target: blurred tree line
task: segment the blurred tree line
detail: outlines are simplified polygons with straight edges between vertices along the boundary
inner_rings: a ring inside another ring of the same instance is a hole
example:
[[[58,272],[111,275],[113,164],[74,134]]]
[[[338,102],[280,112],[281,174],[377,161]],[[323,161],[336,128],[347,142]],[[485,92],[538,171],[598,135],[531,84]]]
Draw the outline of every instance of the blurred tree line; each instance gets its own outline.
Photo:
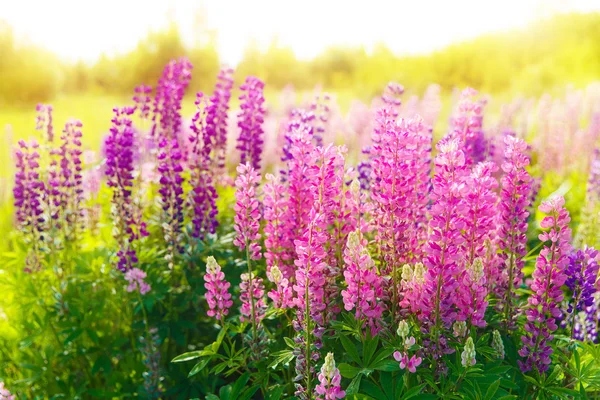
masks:
[[[559,15],[523,29],[505,33],[486,35],[473,40],[455,44],[427,55],[417,56],[398,56],[381,43],[371,53],[360,47],[331,47],[312,60],[298,60],[292,50],[274,41],[266,50],[251,44],[237,68],[237,76],[241,77],[250,74],[260,77],[274,90],[290,84],[301,90],[320,85],[329,90],[343,89],[355,92],[357,96],[367,98],[377,94],[388,81],[395,80],[416,91],[422,91],[429,83],[437,83],[444,89],[471,86],[490,93],[517,92],[532,95],[569,83],[579,86],[600,78],[600,13]],[[82,63],[66,64],[49,52],[31,45],[19,45],[9,26],[0,25],[0,102],[15,102],[30,103],[49,100],[60,93],[96,92],[129,93],[139,83],[154,84],[168,60],[186,54],[194,65],[194,78],[191,84],[194,90],[211,90],[220,64],[214,38],[191,48],[186,47],[176,26],[150,34],[128,53],[112,57],[103,56],[93,65]]]

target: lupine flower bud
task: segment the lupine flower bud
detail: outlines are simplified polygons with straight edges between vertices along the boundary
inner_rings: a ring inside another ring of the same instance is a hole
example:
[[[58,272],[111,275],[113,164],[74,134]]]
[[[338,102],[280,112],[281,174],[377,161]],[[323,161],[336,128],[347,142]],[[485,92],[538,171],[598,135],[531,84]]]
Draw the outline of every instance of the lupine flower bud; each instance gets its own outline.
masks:
[[[468,367],[476,365],[476,353],[474,343],[472,337],[468,337],[464,347],[463,353],[462,351],[461,356],[461,363],[464,367]]]
[[[204,277],[205,282],[204,286],[207,291],[205,297],[207,301],[209,308],[207,315],[211,317],[216,317],[217,320],[221,322],[223,321],[233,303],[231,299],[231,295],[228,291],[230,283],[225,280],[225,276],[220,267],[213,256],[208,256],[206,264],[206,273]]]
[[[492,334],[492,340],[491,347],[496,351],[497,355],[498,358],[503,359],[504,359],[505,355],[505,350],[503,342],[500,334],[498,330],[494,330]]]
[[[467,335],[467,326],[465,321],[455,321],[453,325],[453,332],[456,337],[461,338]]]
[[[401,320],[399,323],[397,330],[397,334],[403,339],[407,337],[410,331],[409,325],[408,324],[405,320]]]
[[[319,400],[330,400],[343,399],[345,396],[345,391],[341,389],[341,376],[338,369],[336,367],[334,358],[332,353],[328,353],[325,358],[325,361],[318,376],[319,384],[315,387],[315,391],[319,396],[315,397]]]

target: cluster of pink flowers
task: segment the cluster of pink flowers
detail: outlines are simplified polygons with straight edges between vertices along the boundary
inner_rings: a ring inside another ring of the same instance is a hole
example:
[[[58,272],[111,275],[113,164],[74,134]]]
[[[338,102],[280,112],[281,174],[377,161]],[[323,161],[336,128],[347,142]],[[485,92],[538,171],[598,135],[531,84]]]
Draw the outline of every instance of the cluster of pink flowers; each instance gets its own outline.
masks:
[[[315,398],[318,400],[332,400],[343,399],[346,395],[345,391],[341,389],[341,376],[339,371],[336,367],[334,358],[332,353],[328,353],[325,358],[325,361],[318,376],[319,384],[315,388],[315,392],[319,395]]]
[[[382,315],[386,308],[384,301],[385,295],[382,277],[378,273],[374,263],[365,247],[366,241],[362,239],[360,232],[351,232],[348,237],[347,245],[344,253],[345,266],[344,275],[347,288],[342,292],[344,307],[347,311],[355,310],[355,318],[359,321],[363,321],[370,331],[373,336],[381,329],[381,321]]]
[[[207,258],[206,265],[206,273],[204,277],[205,282],[204,286],[207,291],[205,297],[207,301],[209,308],[207,315],[211,317],[215,317],[218,321],[223,322],[225,317],[233,303],[231,299],[231,295],[228,291],[230,284],[225,278],[225,276],[215,258],[211,256]]]
[[[16,396],[12,394],[11,393],[8,389],[6,389],[4,382],[0,382],[0,400],[16,400]]]
[[[241,309],[240,314],[240,320],[243,322],[252,322],[257,325],[261,322],[265,315],[265,312],[267,308],[264,298],[264,289],[263,280],[252,273],[245,273],[241,275],[240,292]]]
[[[234,228],[237,234],[234,243],[242,252],[245,248],[249,254],[251,259],[256,260],[261,259],[261,247],[258,241],[262,237],[259,233],[260,224],[259,223],[261,215],[259,208],[259,201],[257,195],[257,188],[260,182],[260,176],[256,170],[248,163],[244,164],[240,164],[237,168],[238,176],[235,182],[236,190],[236,203],[234,209],[236,213],[234,220]]]
[[[144,281],[147,275],[146,273],[138,268],[133,268],[128,270],[125,274],[125,280],[130,283],[127,287],[127,291],[130,292],[137,290],[143,295],[147,293],[151,290],[151,286]]]
[[[497,287],[497,293],[500,298],[500,306],[504,308],[504,316],[505,324],[509,327],[514,327],[513,319],[515,312],[513,300],[516,295],[515,290],[522,282],[522,270],[524,263],[523,258],[526,253],[527,233],[530,199],[529,195],[531,178],[526,168],[529,164],[529,159],[526,154],[527,144],[523,141],[511,136],[505,136],[505,161],[502,166],[504,173],[501,180],[501,187],[499,209],[497,225],[498,244],[501,259],[505,265]]]
[[[420,318],[429,328],[434,330],[433,334],[437,341],[440,334],[440,328],[444,326],[448,328],[456,318],[456,311],[454,307],[454,299],[459,284],[456,278],[461,271],[462,249],[464,239],[461,233],[466,224],[463,214],[464,205],[463,198],[468,190],[465,182],[468,171],[465,157],[460,139],[449,137],[439,142],[437,146],[439,153],[435,160],[436,172],[433,182],[431,217],[429,238],[426,247],[424,263],[427,268],[423,286],[424,293]]]
[[[564,207],[565,201],[563,197],[555,197],[550,200],[541,204],[538,209],[548,215],[541,221],[540,226],[544,231],[539,236],[540,242],[550,242],[550,246],[544,247],[537,258],[531,286],[533,293],[528,299],[528,305],[526,309],[527,321],[525,325],[526,335],[522,337],[523,345],[518,354],[525,359],[519,362],[522,371],[526,372],[534,368],[541,373],[547,370],[551,362],[552,349],[549,343],[553,338],[552,333],[558,328],[557,321],[562,315],[560,304],[564,297],[561,287],[565,282],[567,278],[565,271],[569,263],[571,232],[569,225],[570,219],[568,211]]]

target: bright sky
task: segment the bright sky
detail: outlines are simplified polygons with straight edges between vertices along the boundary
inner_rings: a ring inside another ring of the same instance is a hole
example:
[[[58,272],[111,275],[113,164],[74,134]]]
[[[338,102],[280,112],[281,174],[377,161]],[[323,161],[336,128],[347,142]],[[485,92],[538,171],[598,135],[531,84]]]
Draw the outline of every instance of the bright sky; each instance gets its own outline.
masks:
[[[276,35],[280,44],[291,46],[300,58],[311,58],[331,44],[356,46],[362,45],[369,49],[381,41],[398,53],[425,53],[442,47],[450,43],[467,39],[486,33],[511,29],[557,12],[600,10],[600,0],[509,0],[497,1],[461,0],[213,0],[0,0],[0,20],[6,20],[13,26],[21,38],[43,46],[69,60],[82,60],[92,62],[103,52],[112,54],[129,50],[151,30],[157,30],[167,25],[170,18],[178,23],[187,42],[192,43],[199,38],[193,27],[199,15],[203,15],[208,28],[216,30],[220,54],[224,62],[235,64],[241,59],[244,49],[251,39],[261,46],[267,46]]]

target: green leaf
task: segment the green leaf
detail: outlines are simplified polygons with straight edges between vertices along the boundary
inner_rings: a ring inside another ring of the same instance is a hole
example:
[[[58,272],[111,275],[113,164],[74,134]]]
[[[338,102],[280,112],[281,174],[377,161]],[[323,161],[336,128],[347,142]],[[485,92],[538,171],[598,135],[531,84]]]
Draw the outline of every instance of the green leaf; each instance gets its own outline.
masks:
[[[284,340],[288,347],[295,349],[297,345],[295,343],[292,339],[288,337],[284,337]]]
[[[240,400],[247,400],[251,399],[254,394],[260,389],[260,385],[255,385],[245,390],[242,395],[237,398]]]
[[[189,377],[196,375],[198,373],[203,370],[210,361],[210,358],[204,358],[195,365],[189,373],[188,376]]]
[[[402,397],[402,399],[409,399],[418,395],[423,389],[426,385],[425,383],[420,385],[419,385],[412,388],[407,391]]]
[[[109,357],[105,355],[100,355],[97,359],[94,364],[91,373],[92,375],[96,375],[101,369],[103,370],[105,374],[109,374],[112,368],[112,364],[110,359]]]
[[[488,387],[488,391],[487,389],[484,399],[485,400],[491,400],[497,391],[500,385],[501,380],[499,379],[498,379]]]
[[[196,359],[204,356],[207,355],[205,350],[200,350],[202,351],[197,351],[187,352],[180,355],[176,357],[171,360],[172,363],[183,362],[184,362]]]
[[[375,399],[384,400],[389,399],[386,395],[376,384],[369,380],[364,380],[361,385],[362,389],[361,391],[375,398]]]
[[[283,350],[273,354],[274,357],[275,355],[275,360],[269,364],[268,368],[272,368],[275,369],[278,365],[283,364],[287,364],[293,360],[295,356],[294,355],[292,350]]]
[[[361,366],[363,366],[363,365],[356,347],[348,337],[344,335],[340,335],[340,340],[344,349],[351,359]]]
[[[231,395],[232,399],[237,399],[244,388],[248,381],[250,376],[249,373],[245,373],[239,377],[234,384],[232,388]]]
[[[349,364],[345,363],[340,363],[338,366],[341,375],[346,378],[354,378],[361,370],[361,368],[355,367]]]
[[[389,372],[397,371],[401,368],[399,368],[399,363],[394,361],[395,360],[383,360],[372,366],[369,366],[375,370]]]
[[[274,387],[270,387],[266,395],[265,400],[280,400],[284,390],[284,386],[278,386]]]
[[[83,333],[83,329],[79,328],[77,328],[65,339],[64,344],[65,346],[73,341]]]
[[[346,389],[346,392],[348,397],[358,392],[363,375],[362,374],[358,374],[353,378],[351,382]]]

